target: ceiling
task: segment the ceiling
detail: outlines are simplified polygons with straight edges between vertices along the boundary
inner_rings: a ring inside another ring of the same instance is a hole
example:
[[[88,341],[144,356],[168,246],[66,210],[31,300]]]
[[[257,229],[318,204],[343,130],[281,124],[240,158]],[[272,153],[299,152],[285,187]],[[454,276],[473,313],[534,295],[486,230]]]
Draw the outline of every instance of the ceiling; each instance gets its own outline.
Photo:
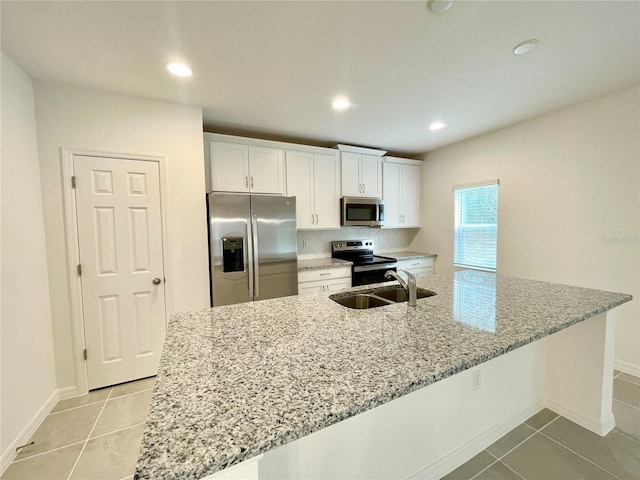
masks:
[[[189,2],[1,1],[2,50],[33,78],[203,107],[205,130],[304,141],[320,145],[340,143],[379,148],[411,156],[640,83],[640,1],[465,1],[457,0],[446,13],[433,14],[425,1],[321,1],[271,2],[209,1]],[[194,68],[194,76],[188,79],[172,77],[164,70],[166,62],[182,59]],[[532,38],[540,39],[537,50],[518,57],[511,52],[516,43]],[[330,101],[338,95],[348,96],[354,106],[346,111],[333,111]],[[433,120],[442,120],[447,127],[433,132],[427,128]]]

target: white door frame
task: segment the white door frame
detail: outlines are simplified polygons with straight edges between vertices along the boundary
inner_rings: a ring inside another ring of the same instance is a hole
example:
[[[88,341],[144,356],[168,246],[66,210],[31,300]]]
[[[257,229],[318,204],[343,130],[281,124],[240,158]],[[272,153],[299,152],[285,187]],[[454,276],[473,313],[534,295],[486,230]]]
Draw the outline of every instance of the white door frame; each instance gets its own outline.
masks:
[[[77,272],[77,266],[80,262],[76,200],[70,177],[74,175],[74,157],[81,156],[111,158],[115,161],[120,160],[133,160],[157,162],[159,167],[160,189],[160,207],[162,227],[162,246],[165,281],[165,320],[168,324],[169,313],[173,311],[173,288],[169,257],[167,212],[168,208],[168,189],[167,176],[168,162],[165,156],[103,152],[61,148],[61,152],[65,219],[67,264],[71,307],[72,324],[73,358],[76,371],[77,387],[75,394],[79,395],[88,393],[88,374],[83,352],[86,347],[84,335],[85,322],[82,305],[82,288],[81,279]]]

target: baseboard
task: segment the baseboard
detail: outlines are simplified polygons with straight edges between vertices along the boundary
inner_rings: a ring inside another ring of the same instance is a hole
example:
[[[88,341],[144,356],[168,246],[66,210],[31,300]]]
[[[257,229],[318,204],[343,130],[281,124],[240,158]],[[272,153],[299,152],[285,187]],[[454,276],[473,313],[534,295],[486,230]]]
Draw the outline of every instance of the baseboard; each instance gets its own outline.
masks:
[[[540,400],[516,412],[485,431],[455,450],[446,455],[423,470],[412,476],[409,480],[438,480],[469,460],[477,454],[532,416],[544,408],[544,402]]]
[[[70,386],[72,387],[67,387],[58,389],[58,396],[59,400],[61,400],[74,397],[81,395],[77,386]]]
[[[615,420],[612,413],[600,421],[596,419],[588,418],[582,415],[576,413],[550,400],[546,400],[546,407],[573,422],[601,436],[604,436],[610,432],[615,426]]]
[[[636,377],[640,377],[640,365],[633,364],[628,362],[626,362],[619,360],[614,360],[614,369],[618,370],[625,373],[636,376]]]
[[[58,390],[54,390],[50,397],[45,402],[12,443],[4,451],[0,460],[0,474],[3,474],[6,469],[13,460],[17,454],[16,448],[28,442],[30,438],[42,423],[59,400]]]

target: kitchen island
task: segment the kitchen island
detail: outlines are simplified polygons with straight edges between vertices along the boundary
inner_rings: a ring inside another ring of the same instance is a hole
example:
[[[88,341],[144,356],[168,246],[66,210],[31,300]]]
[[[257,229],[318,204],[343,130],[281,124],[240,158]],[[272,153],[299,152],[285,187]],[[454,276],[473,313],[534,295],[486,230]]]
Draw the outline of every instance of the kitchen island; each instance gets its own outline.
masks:
[[[332,301],[326,293],[281,298],[172,315],[134,478],[143,479],[200,479],[219,471],[222,479],[228,468],[246,461],[249,468],[238,476],[265,477],[409,477],[430,466],[446,473],[454,463],[466,460],[472,450],[509,430],[511,424],[547,405],[602,434],[612,427],[611,402],[613,324],[605,312],[632,299],[630,295],[468,271],[422,277],[418,285],[437,294],[420,300],[414,309],[403,303],[365,310],[352,310]],[[473,368],[483,372],[483,388],[475,389],[465,376]],[[442,433],[441,426],[466,417],[459,426],[460,438]]]

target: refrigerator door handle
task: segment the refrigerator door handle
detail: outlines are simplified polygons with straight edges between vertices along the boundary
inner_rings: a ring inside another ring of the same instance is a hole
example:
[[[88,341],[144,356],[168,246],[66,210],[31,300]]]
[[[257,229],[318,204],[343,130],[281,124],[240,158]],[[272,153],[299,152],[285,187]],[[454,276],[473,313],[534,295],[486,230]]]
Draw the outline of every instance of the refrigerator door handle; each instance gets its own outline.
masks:
[[[248,221],[246,224],[246,242],[247,246],[246,253],[247,257],[243,260],[248,264],[248,274],[249,296],[252,301],[254,297],[254,287],[253,264],[253,249],[251,239],[250,226]]]
[[[257,215],[253,215],[252,218],[253,245],[253,257],[252,264],[253,262],[254,279],[253,283],[254,291],[254,300],[257,300],[259,296],[259,257],[258,234],[258,222]]]

